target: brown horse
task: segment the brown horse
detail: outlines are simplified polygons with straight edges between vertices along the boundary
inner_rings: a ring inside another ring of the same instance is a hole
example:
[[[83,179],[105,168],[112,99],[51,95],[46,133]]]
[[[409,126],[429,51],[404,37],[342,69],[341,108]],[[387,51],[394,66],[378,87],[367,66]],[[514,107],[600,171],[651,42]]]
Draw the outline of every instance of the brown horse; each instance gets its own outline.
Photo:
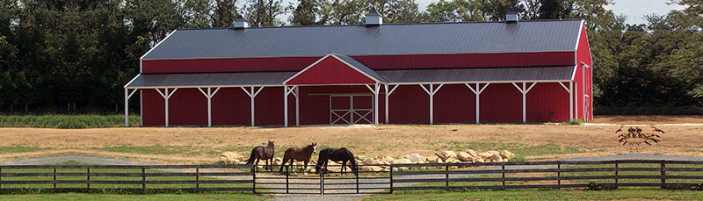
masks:
[[[273,166],[274,148],[274,141],[268,141],[268,145],[266,147],[260,146],[256,146],[256,147],[252,149],[251,155],[246,164],[248,165],[253,164],[257,166],[260,159],[262,159],[266,161],[265,171],[266,170],[274,171],[273,170]],[[270,159],[270,164],[269,162]]]
[[[307,170],[307,165],[310,160],[313,153],[316,153],[316,143],[312,143],[312,144],[304,148],[296,148],[292,147],[285,151],[285,152],[281,167],[279,171],[280,172],[282,172],[285,165],[288,160],[290,160],[290,167],[292,171],[293,167],[294,160],[303,161],[304,163],[304,172],[306,168]]]

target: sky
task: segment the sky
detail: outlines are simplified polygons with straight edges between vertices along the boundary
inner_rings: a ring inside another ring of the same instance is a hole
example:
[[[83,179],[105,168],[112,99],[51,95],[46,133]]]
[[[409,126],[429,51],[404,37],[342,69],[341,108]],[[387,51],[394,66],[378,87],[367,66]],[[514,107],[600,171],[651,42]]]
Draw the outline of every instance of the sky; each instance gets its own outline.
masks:
[[[612,10],[617,15],[623,14],[627,16],[626,23],[631,24],[640,24],[647,23],[643,16],[655,13],[661,15],[667,15],[671,9],[682,9],[677,5],[668,5],[669,0],[614,0],[614,5],[608,5],[607,8]],[[432,3],[440,0],[417,0],[418,5],[420,10],[425,10],[426,6]]]

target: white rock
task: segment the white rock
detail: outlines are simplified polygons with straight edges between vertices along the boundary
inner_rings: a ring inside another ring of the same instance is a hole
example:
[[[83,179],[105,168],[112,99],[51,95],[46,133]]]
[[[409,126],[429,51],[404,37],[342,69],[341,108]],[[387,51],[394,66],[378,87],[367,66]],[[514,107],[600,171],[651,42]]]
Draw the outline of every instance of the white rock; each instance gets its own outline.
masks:
[[[395,159],[397,160],[393,160],[392,163],[393,164],[412,164],[413,162],[407,159]]]
[[[478,153],[475,151],[471,149],[467,149],[469,150],[464,151],[473,157],[478,157]]]
[[[459,160],[463,161],[464,162],[469,162],[471,161],[473,157],[469,154],[465,152],[459,152],[457,156]]]
[[[515,157],[515,154],[507,150],[502,150],[500,153],[501,157],[504,159],[511,159]]]
[[[409,160],[414,163],[424,163],[426,160],[426,158],[418,154],[409,154],[411,155],[407,155],[405,158]]]

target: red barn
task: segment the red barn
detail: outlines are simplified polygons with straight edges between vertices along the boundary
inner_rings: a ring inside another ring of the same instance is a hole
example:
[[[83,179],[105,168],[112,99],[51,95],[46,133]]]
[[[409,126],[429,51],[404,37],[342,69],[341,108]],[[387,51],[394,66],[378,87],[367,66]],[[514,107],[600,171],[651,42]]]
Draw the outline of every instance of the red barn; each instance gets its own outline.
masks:
[[[507,21],[497,22],[399,24],[382,24],[379,16],[367,15],[367,25],[248,28],[243,20],[235,21],[235,28],[207,29],[180,29],[171,33],[140,59],[140,74],[125,85],[125,103],[136,91],[140,91],[142,126],[267,125],[337,124],[369,124],[378,123],[401,124],[529,122],[562,122],[577,119],[592,120],[592,64],[584,20],[518,21],[509,17]]]

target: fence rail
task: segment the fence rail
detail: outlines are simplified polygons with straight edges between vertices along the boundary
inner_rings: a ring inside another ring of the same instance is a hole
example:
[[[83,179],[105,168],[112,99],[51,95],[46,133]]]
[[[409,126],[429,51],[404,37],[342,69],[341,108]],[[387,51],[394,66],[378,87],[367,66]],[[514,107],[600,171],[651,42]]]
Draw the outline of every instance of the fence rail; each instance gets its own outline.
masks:
[[[612,160],[610,161],[554,161],[491,163],[412,164],[376,165],[381,171],[361,171],[346,174],[330,171],[319,174],[303,174],[298,165],[289,170],[287,165],[282,172],[275,171],[267,172],[260,167],[255,169],[250,165],[57,165],[14,165],[0,166],[0,192],[22,192],[27,189],[49,190],[67,192],[81,192],[102,189],[139,192],[174,191],[240,191],[273,194],[280,193],[303,194],[357,194],[392,193],[397,190],[458,189],[509,189],[532,188],[607,188],[630,187],[693,188],[700,189],[703,185],[703,161],[629,160]],[[276,164],[273,170],[278,170],[281,166]],[[340,167],[329,165],[330,169]]]

